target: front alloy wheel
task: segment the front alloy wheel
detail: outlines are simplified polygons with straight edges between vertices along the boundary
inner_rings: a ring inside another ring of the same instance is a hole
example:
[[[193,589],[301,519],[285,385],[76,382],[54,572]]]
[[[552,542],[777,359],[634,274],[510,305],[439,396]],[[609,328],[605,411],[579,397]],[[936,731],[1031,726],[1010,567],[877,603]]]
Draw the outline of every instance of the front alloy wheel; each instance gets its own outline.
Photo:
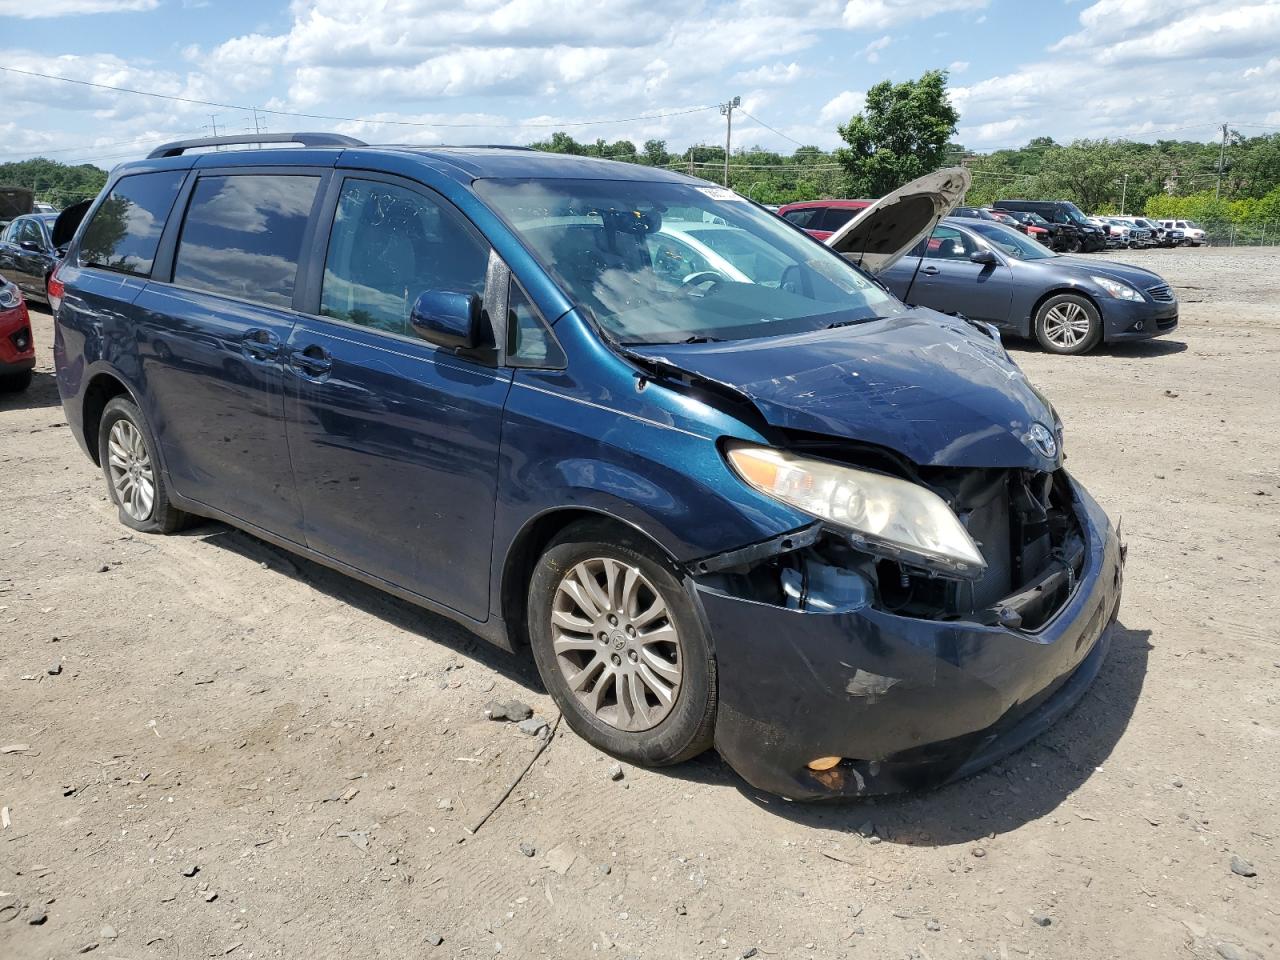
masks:
[[[1050,352],[1062,354],[1082,354],[1093,348],[1101,338],[1101,319],[1096,307],[1085,298],[1072,294],[1061,294],[1051,298],[1042,304],[1035,317],[1035,334],[1042,346]]]
[[[539,674],[572,729],[596,748],[631,762],[651,766],[673,764],[697,755],[711,746],[716,706],[716,661],[686,576],[651,540],[615,521],[604,518],[575,521],[549,544],[531,572],[527,598],[527,632]]]
[[[677,700],[682,672],[680,635],[663,598],[637,566],[608,557],[595,557],[582,561],[565,573],[557,588],[551,615],[552,643],[558,666],[571,692],[598,720],[620,730],[634,732],[649,730],[666,718]]]

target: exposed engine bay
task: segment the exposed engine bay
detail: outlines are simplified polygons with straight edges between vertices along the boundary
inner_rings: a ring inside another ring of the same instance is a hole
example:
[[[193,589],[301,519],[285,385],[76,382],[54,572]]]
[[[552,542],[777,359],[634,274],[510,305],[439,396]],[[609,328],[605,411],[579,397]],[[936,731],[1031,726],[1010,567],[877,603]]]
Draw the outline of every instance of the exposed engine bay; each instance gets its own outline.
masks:
[[[894,475],[929,487],[950,505],[979,548],[988,567],[977,580],[920,568],[876,553],[848,532],[820,523],[772,541],[701,561],[693,569],[726,593],[795,609],[831,612],[870,605],[896,615],[939,621],[958,620],[1029,630],[1039,629],[1068,600],[1084,566],[1085,543],[1065,471],[1044,472],[1015,468],[919,467],[886,450],[819,438],[793,437],[788,449]]]

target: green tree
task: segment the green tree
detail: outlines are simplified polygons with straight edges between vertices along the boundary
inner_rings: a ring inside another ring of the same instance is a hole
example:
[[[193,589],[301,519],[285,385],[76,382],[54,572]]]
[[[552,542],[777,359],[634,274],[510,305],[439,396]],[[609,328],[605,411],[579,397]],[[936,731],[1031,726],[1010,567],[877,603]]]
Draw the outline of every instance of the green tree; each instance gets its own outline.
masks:
[[[919,79],[896,84],[886,80],[873,86],[867,93],[865,109],[837,129],[847,146],[837,150],[836,155],[846,172],[853,191],[858,195],[879,196],[943,165],[949,140],[956,130],[959,115],[950,102],[946,89],[948,74],[940,69],[925,72]]]

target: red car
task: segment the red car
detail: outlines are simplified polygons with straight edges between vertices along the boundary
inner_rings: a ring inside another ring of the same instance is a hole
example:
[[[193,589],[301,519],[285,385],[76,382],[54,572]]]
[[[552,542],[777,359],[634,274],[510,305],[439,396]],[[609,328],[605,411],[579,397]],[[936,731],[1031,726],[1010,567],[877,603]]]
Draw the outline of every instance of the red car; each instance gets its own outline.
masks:
[[[17,286],[0,278],[0,392],[17,392],[25,389],[30,384],[35,363],[35,353],[31,325],[26,304]]]
[[[824,241],[851,220],[860,211],[871,205],[874,201],[862,199],[846,200],[832,199],[800,202],[783,205],[778,209],[777,214],[808,233],[816,239]]]

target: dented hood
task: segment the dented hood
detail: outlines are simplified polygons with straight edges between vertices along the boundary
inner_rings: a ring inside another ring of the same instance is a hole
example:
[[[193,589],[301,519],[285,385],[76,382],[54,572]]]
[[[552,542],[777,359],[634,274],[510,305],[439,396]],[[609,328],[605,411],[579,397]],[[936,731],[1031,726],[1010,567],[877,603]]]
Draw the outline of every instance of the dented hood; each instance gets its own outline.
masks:
[[[1060,451],[1044,436],[1057,437],[1054,412],[996,341],[968,322],[919,308],[898,315],[831,330],[782,337],[722,343],[657,345],[630,348],[636,353],[730,387],[749,398],[772,426],[867,442],[894,450],[920,465],[1054,470],[1060,465]]]
[[[947,215],[962,199],[971,182],[971,176],[967,170],[958,167],[939,170],[919,178],[890,193],[863,210],[845,226],[831,235],[824,243],[873,274],[878,274],[902,257],[931,230],[940,218]]]

